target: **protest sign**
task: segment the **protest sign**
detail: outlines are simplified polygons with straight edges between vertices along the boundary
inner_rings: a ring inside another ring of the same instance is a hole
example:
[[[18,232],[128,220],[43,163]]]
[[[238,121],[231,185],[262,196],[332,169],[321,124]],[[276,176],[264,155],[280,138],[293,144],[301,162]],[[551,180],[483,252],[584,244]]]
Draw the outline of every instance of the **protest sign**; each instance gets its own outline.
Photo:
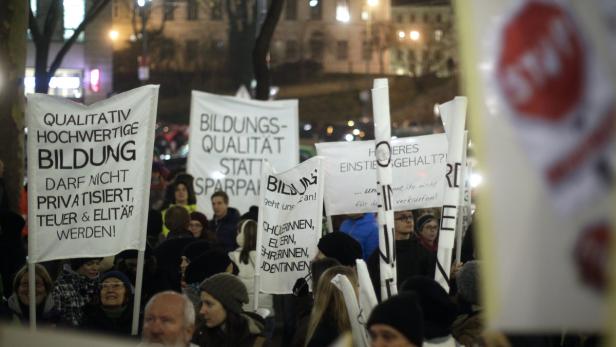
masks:
[[[287,170],[299,163],[298,124],[298,100],[272,101],[259,101],[192,91],[188,164],[187,171],[195,177],[194,185],[198,208],[209,216],[213,214],[210,199],[212,193],[218,190],[224,190],[230,198],[230,205],[242,212],[247,211],[251,205],[257,205],[259,194],[259,182],[263,160],[269,160],[277,171]]]
[[[462,234],[458,224],[459,207],[463,199],[463,190],[464,180],[463,175],[464,169],[463,164],[466,159],[466,146],[464,132],[467,101],[466,97],[455,97],[454,99],[438,106],[443,122],[448,142],[447,171],[445,176],[447,184],[445,188],[441,217],[439,225],[437,260],[437,268],[435,272],[435,279],[448,293],[450,267],[456,232]]]
[[[483,193],[478,199],[481,252],[485,261],[482,265],[486,314],[489,328],[504,331],[532,332],[599,331],[605,319],[607,307],[604,294],[609,240],[614,221],[612,197],[615,189],[610,181],[613,153],[614,89],[608,78],[607,59],[597,54],[604,44],[590,40],[577,9],[594,6],[594,2],[550,1],[481,0],[469,3],[457,1],[462,40],[462,65],[467,75],[465,88],[470,99],[473,140],[485,180]],[[602,22],[595,17],[592,26]],[[569,7],[575,3],[576,11]]]
[[[391,139],[391,150],[393,182],[392,188],[395,193],[392,202],[394,211],[408,210],[441,206],[445,181],[447,153],[447,141],[445,133],[421,136]],[[324,157],[324,167],[327,178],[325,185],[325,208],[328,215],[377,212],[378,198],[376,187],[376,175],[377,165],[375,155],[375,141],[365,141],[341,142],[316,143],[317,154]]]
[[[61,98],[38,94],[28,95],[26,114],[28,129],[27,151],[28,155],[29,253],[29,263],[58,259],[82,257],[109,256],[126,249],[144,250],[147,219],[154,130],[157,106],[158,86],[145,86],[115,96],[109,99],[87,106]]]
[[[256,287],[262,292],[274,294],[290,294],[297,279],[306,276],[310,270],[310,262],[315,256],[317,252],[317,243],[321,236],[322,224],[323,192],[323,181],[322,158],[314,157],[289,170],[279,174],[274,173],[268,162],[264,163],[262,179],[261,183],[263,188],[260,196],[259,207],[256,268],[258,281]]]

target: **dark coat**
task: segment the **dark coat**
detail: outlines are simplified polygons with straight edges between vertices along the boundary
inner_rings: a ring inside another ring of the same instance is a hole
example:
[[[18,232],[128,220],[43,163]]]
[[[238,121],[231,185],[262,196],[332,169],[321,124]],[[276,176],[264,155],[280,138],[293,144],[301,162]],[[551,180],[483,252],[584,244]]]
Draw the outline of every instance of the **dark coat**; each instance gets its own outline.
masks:
[[[60,313],[55,306],[54,300],[51,295],[47,295],[46,299],[41,304],[37,306],[36,317],[37,324],[40,325],[54,326],[60,323],[61,319]],[[6,303],[6,308],[10,315],[13,321],[19,321],[20,323],[25,325],[29,323],[29,307],[21,303],[16,294],[12,294]]]
[[[124,310],[118,318],[110,318],[104,311],[100,305],[89,305],[84,308],[84,319],[81,328],[88,331],[114,335],[117,336],[131,336],[133,304],[129,304]]]
[[[208,229],[215,232],[217,240],[224,250],[226,252],[231,252],[238,248],[236,241],[237,227],[240,215],[237,209],[229,207],[226,215],[222,218],[218,220],[212,218],[209,223]]]
[[[340,333],[335,325],[334,321],[331,319],[322,319],[317,326],[312,336],[308,342],[306,346],[309,347],[317,347],[330,346],[339,337]]]
[[[415,276],[422,276],[434,278],[436,263],[436,254],[428,251],[415,239],[412,238],[408,240],[395,240],[396,252],[396,256],[397,284],[399,288],[404,281]],[[379,250],[377,249],[370,257],[367,264],[372,282],[375,289],[376,296],[380,301],[380,277]]]

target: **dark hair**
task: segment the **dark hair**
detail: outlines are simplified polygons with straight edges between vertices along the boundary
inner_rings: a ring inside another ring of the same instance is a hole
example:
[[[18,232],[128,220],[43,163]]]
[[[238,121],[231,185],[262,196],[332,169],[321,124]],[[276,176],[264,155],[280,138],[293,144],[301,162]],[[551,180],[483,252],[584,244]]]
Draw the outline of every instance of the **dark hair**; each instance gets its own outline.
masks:
[[[216,327],[210,328],[204,325],[202,331],[203,332],[198,341],[200,346],[214,346],[235,347],[252,346],[253,340],[250,333],[247,318],[230,311],[226,311],[225,327],[224,331],[221,327],[222,325]]]
[[[257,225],[256,221],[250,219],[246,219],[241,221],[238,226],[238,233],[243,233],[243,244],[239,259],[241,263],[249,264],[250,260],[249,256],[250,252],[256,250],[257,236]]]
[[[165,215],[165,226],[171,231],[178,231],[186,229],[190,221],[190,216],[188,212],[185,207],[179,206],[171,206],[166,210]]]
[[[220,197],[223,199],[224,203],[228,205],[229,201],[229,197],[228,197],[227,193],[221,190],[218,190],[212,194],[211,199],[212,200],[216,197]]]
[[[170,204],[175,204],[175,192],[178,184],[183,184],[186,186],[188,193],[188,204],[196,204],[196,197],[193,185],[194,179],[191,174],[183,173],[178,173],[172,183],[168,186],[165,195],[165,201],[162,209],[168,208]]]

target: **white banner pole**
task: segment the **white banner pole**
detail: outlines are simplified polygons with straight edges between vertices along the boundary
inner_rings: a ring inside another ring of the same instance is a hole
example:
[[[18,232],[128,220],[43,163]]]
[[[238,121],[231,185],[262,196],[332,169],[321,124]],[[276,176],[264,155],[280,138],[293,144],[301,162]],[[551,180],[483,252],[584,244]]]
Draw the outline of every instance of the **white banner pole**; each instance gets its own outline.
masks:
[[[388,85],[388,79],[375,79],[372,91],[373,108],[375,131],[375,154],[377,166],[377,193],[379,197],[379,203],[377,212],[379,228],[380,277],[381,299],[385,300],[391,296],[397,294],[394,230],[393,231],[394,221],[392,199],[393,191],[391,187],[392,180],[391,163],[391,134]]]
[[[32,263],[28,262],[28,279],[29,301],[29,310],[30,330],[35,332],[36,328],[36,296],[35,285],[36,287],[35,267],[36,263]]]
[[[461,252],[463,236],[465,229],[463,228],[464,224],[464,215],[465,211],[464,202],[465,191],[467,176],[467,167],[466,163],[467,153],[468,135],[468,131],[465,130],[463,140],[462,157],[461,164],[462,162],[460,180],[462,186],[459,191],[459,200],[457,217],[456,226],[456,262],[459,263],[461,262]]]
[[[140,250],[138,252],[138,258],[136,279],[135,288],[133,310],[133,317],[132,324],[131,335],[137,335],[138,333],[139,318],[141,299],[141,294],[143,282],[144,255],[144,251]]]

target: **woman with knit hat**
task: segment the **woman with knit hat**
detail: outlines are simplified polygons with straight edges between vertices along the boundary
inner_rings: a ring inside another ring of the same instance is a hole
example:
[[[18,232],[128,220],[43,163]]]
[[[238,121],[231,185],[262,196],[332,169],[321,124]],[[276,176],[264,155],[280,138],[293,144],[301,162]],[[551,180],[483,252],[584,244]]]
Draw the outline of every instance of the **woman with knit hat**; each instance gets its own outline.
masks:
[[[438,248],[438,219],[434,215],[426,214],[418,218],[416,223],[415,228],[417,235],[418,240],[423,247],[432,252],[437,252]]]
[[[243,347],[262,346],[266,339],[262,336],[263,324],[242,310],[242,305],[248,302],[248,295],[246,287],[236,276],[226,273],[220,273],[210,277],[201,283],[201,296],[202,306],[200,312],[205,325],[200,329],[200,335],[198,339],[200,346],[214,347],[221,346],[230,346]]]
[[[424,327],[423,314],[417,298],[414,293],[404,292],[400,294],[392,297],[376,306],[371,313],[366,326],[368,328],[371,339],[371,347],[421,347],[423,343]]]

